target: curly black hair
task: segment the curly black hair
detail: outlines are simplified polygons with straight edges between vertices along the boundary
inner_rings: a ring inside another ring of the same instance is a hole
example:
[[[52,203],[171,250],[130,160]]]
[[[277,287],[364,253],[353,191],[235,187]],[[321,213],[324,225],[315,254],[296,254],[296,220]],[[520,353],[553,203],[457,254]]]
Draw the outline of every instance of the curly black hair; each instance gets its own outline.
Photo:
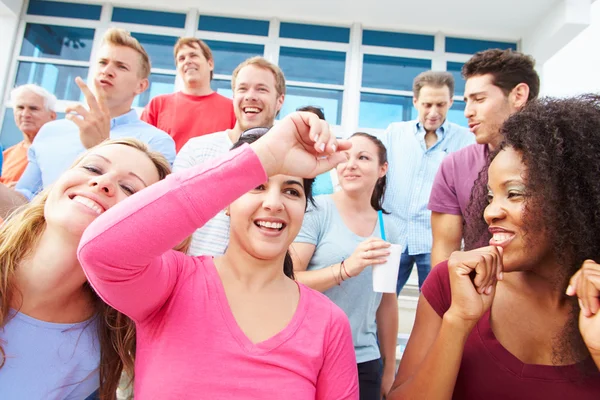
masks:
[[[564,294],[569,279],[580,267],[585,259],[600,260],[600,95],[588,94],[576,97],[563,99],[544,98],[529,103],[520,111],[508,118],[501,128],[504,141],[496,152],[490,155],[490,162],[503,149],[512,148],[520,153],[527,172],[524,178],[528,194],[525,200],[525,218],[528,240],[535,240],[534,236],[542,229],[555,253],[557,260],[563,268],[556,285]],[[465,228],[465,248],[472,248],[484,238],[490,238],[482,213],[487,205],[487,167],[480,174],[471,195],[471,200],[465,214],[465,220],[470,221]],[[579,305],[572,299],[572,317],[558,344],[556,358],[562,360],[569,358],[581,359],[587,351],[581,339],[578,328]]]

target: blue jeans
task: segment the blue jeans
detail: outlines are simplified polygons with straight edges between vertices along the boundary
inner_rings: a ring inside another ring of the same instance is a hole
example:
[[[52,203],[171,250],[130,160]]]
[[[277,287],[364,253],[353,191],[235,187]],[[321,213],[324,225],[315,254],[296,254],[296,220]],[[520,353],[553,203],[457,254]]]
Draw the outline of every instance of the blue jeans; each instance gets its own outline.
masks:
[[[399,294],[409,278],[415,263],[417,264],[418,277],[419,283],[419,290],[421,287],[431,269],[431,253],[411,255],[408,254],[408,248],[402,253],[401,257],[398,276],[396,293]]]

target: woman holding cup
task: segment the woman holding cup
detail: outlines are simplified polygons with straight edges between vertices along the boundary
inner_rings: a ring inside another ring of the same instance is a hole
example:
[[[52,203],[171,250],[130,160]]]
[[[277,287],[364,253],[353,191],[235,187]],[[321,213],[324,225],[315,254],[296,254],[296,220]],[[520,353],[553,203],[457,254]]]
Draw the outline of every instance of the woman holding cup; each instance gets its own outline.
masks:
[[[359,373],[360,400],[379,399],[389,391],[395,375],[395,354],[398,324],[398,311],[394,285],[390,293],[378,293],[373,290],[373,270],[368,266],[378,266],[386,263],[392,250],[392,245],[382,239],[378,215],[381,210],[386,185],[387,159],[385,146],[376,138],[365,133],[355,133],[350,139],[353,147],[345,152],[348,161],[338,164],[337,171],[341,190],[333,194],[315,197],[316,207],[305,214],[302,228],[291,248],[296,279],[306,285],[325,294],[346,312],[350,320]],[[383,361],[383,371],[381,371],[381,357]]]

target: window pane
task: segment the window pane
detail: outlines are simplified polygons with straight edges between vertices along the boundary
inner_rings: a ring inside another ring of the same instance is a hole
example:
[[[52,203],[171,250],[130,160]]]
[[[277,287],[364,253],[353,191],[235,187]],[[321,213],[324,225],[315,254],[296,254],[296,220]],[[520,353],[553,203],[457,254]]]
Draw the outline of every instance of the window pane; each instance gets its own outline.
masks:
[[[462,76],[461,72],[463,63],[457,62],[447,62],[447,71],[451,73],[454,77],[455,81],[455,95],[463,96],[465,87],[465,81]]]
[[[282,47],[280,48],[279,65],[284,72],[287,80],[328,84],[344,85],[345,61],[346,53],[340,52]]]
[[[465,103],[462,101],[457,101],[455,100],[452,106],[447,115],[447,119],[451,122],[458,124],[465,127],[468,127],[468,121],[464,114]]]
[[[413,110],[412,97],[383,95],[379,94],[375,94],[361,93],[361,97],[359,115],[359,128],[366,128],[386,129],[391,122],[407,121],[413,119]]]
[[[167,36],[163,36],[148,34],[132,33],[132,36],[136,38],[143,46],[149,55],[151,62],[153,68],[169,69],[174,70],[175,66],[173,51],[174,46],[177,40],[177,37]]]
[[[212,89],[218,93],[222,95],[231,99],[233,98],[233,92],[231,88],[231,81],[227,80],[212,80],[211,85]]]
[[[448,53],[473,54],[480,51],[495,48],[517,50],[517,43],[480,40],[459,38],[447,37],[445,39],[445,51]]]
[[[85,80],[88,73],[88,68],[41,63],[19,62],[15,86],[31,83],[38,84],[62,100],[73,100],[77,101],[84,98],[75,82],[75,77],[79,76]]]
[[[30,15],[35,15],[61,17],[84,19],[95,20],[99,20],[101,14],[102,6],[96,5],[79,4],[70,2],[60,2],[41,0],[30,0],[27,12]]]
[[[337,90],[315,89],[311,88],[295,87],[288,86],[286,92],[284,104],[280,112],[278,120],[293,112],[300,107],[309,105],[319,107],[323,109],[327,121],[332,124],[341,125],[341,120],[343,97],[343,91]]]
[[[413,79],[420,73],[431,69],[431,60],[427,60],[385,56],[371,55],[364,55],[362,87],[378,88],[396,90],[405,90],[412,91],[412,87]]]
[[[362,44],[365,45],[379,46],[399,48],[423,50],[434,51],[434,36],[393,32],[369,30],[364,30],[363,35]]]
[[[269,21],[222,17],[201,15],[199,19],[198,28],[200,30],[227,33],[245,34],[249,35],[268,36],[269,25]]]
[[[31,24],[27,24],[20,55],[25,56],[44,58],[56,58],[83,61],[88,61],[90,58],[94,33],[93,29],[76,28],[70,27],[49,25]]]
[[[22,134],[17,127],[14,121],[13,109],[8,107],[5,111],[2,127],[0,134],[0,143],[3,149],[5,150],[23,140]],[[61,119],[64,118],[65,113],[57,112],[57,119]]]
[[[328,26],[281,22],[280,25],[280,37],[284,38],[301,39],[332,42],[345,43],[349,43],[350,39],[350,29],[348,28]]]
[[[133,107],[142,107],[146,106],[153,97],[163,94],[173,93],[175,86],[175,75],[151,74],[149,78],[149,82],[150,84],[147,90],[136,97],[133,104]]]
[[[214,73],[217,74],[231,75],[234,69],[242,62],[248,58],[255,56],[263,56],[264,52],[264,46],[260,45],[240,43],[206,40],[206,41],[212,52],[215,64]]]
[[[117,22],[143,24],[179,28],[184,28],[185,24],[186,14],[135,9],[115,7],[113,10],[112,21]]]

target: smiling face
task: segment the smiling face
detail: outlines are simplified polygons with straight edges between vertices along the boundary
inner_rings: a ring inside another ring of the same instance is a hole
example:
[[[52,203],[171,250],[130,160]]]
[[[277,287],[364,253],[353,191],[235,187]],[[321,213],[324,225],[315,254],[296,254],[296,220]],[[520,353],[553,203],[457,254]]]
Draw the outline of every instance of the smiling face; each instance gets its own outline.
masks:
[[[268,69],[259,67],[251,64],[244,67],[240,70],[235,80],[235,86],[233,92],[233,104],[238,126],[243,131],[256,127],[269,127],[273,125],[276,116],[283,104],[284,96],[277,93],[276,86],[276,80],[273,72]]]
[[[353,145],[348,151],[344,152],[347,158],[346,162],[341,163],[336,167],[341,188],[345,192],[367,193],[371,194],[378,180],[386,174],[387,168],[387,162],[380,166],[380,161],[378,155],[378,149],[373,141],[363,136],[356,135],[349,138]]]
[[[80,162],[64,173],[52,187],[45,205],[44,213],[49,229],[66,232],[70,235],[79,238],[90,223],[105,211],[126,198],[159,180],[159,174],[157,168],[149,157],[141,151],[129,146],[118,144],[109,144],[92,149]]]
[[[269,178],[268,182],[250,191],[235,201],[229,206],[230,222],[230,246],[241,249],[257,259],[266,260],[276,259],[284,256],[287,250],[297,235],[301,227],[307,202],[304,190],[303,179],[285,175],[277,175]]]
[[[418,98],[413,98],[413,103],[418,113],[419,122],[423,125],[426,132],[434,132],[443,124],[446,119],[447,113],[453,102],[450,93],[450,89],[446,86],[437,87],[431,86],[425,86],[421,88]]]
[[[525,180],[527,171],[525,166],[522,162],[520,153],[511,148],[506,148],[499,153],[491,163],[488,171],[489,203],[484,212],[484,217],[493,236],[490,241],[490,245],[502,247],[504,251],[503,259],[505,271],[526,270],[550,256],[550,244],[542,228],[533,229],[532,224],[528,224],[525,211],[527,200],[530,196]]]
[[[109,109],[120,108],[128,109],[136,96],[146,90],[148,86],[148,79],[142,77],[141,55],[132,48],[105,43],[100,47],[95,68],[95,73],[94,78],[99,85],[104,91]]]
[[[186,87],[192,87],[206,85],[210,85],[211,73],[214,68],[214,63],[213,59],[207,60],[198,43],[190,43],[181,47],[176,56],[176,63],[177,71],[182,78]]]

